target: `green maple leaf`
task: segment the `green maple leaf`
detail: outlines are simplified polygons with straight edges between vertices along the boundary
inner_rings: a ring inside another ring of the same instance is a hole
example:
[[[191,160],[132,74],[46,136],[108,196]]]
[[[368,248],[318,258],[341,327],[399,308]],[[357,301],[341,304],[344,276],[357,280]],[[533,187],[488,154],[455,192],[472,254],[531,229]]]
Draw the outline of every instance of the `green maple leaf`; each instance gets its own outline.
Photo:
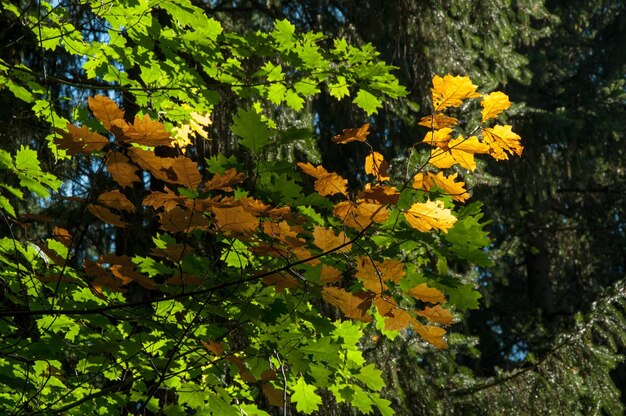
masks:
[[[380,99],[368,91],[364,89],[360,89],[358,92],[356,97],[352,102],[365,111],[369,115],[376,113],[378,108],[382,107]]]
[[[296,410],[306,414],[310,414],[317,410],[322,401],[321,397],[315,393],[315,387],[310,385],[305,382],[303,377],[300,377],[293,389],[294,392],[291,397],[292,402],[296,403]]]

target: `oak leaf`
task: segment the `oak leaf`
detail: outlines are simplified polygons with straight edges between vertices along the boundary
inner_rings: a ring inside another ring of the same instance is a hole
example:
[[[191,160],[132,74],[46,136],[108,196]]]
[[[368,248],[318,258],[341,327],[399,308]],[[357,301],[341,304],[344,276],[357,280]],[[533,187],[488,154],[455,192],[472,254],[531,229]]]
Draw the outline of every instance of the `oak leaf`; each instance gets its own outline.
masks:
[[[384,205],[395,205],[399,200],[400,194],[395,187],[383,185],[376,185],[372,186],[368,182],[364,187],[363,191],[360,191],[357,196],[357,199],[361,199],[367,201],[374,201]]]
[[[140,169],[136,165],[129,163],[131,161],[124,155],[117,151],[110,151],[107,155],[105,164],[114,181],[124,188],[133,186],[133,183],[141,182],[140,178],[136,175],[136,171]]]
[[[158,215],[162,230],[174,233],[180,232],[189,233],[195,230],[204,230],[209,229],[210,221],[200,213],[190,210],[176,207],[171,210],[159,213]]]
[[[166,211],[170,211],[176,207],[180,204],[184,203],[188,198],[181,196],[175,194],[169,187],[165,186],[164,188],[165,192],[152,191],[143,199],[142,204],[146,206],[150,206],[155,209],[158,209],[162,208]]]
[[[220,230],[234,232],[246,235],[254,233],[259,224],[259,219],[253,214],[251,210],[247,209],[242,206],[236,206],[238,207],[224,208],[213,207],[212,211],[214,214],[215,223]]]
[[[170,137],[170,133],[166,130],[164,125],[157,121],[153,121],[147,113],[142,117],[135,117],[133,124],[122,127],[124,137],[124,141],[130,142],[144,146],[149,146],[153,147],[160,146],[167,146],[171,145],[173,139]]]
[[[384,205],[362,201],[358,201],[354,203],[351,201],[343,201],[337,204],[336,204],[333,210],[334,215],[339,218],[348,226],[361,231],[373,223],[383,223],[389,216],[389,212]]]
[[[441,303],[446,301],[444,294],[438,289],[430,287],[425,283],[422,283],[417,286],[409,290],[409,293],[415,298],[424,302],[435,304],[436,303]]]
[[[171,163],[171,170],[173,170],[177,178],[175,183],[192,190],[196,190],[202,181],[202,180],[197,163],[185,156],[180,156],[173,159]]]
[[[201,341],[200,341],[204,348],[208,351],[219,357],[220,356],[224,353],[224,348],[223,344],[217,341],[211,340],[207,341],[209,342]]]
[[[113,120],[124,119],[124,110],[120,109],[118,105],[114,101],[107,97],[101,95],[97,95],[93,97],[88,97],[88,105],[94,115],[103,125],[109,132],[111,130]]]
[[[386,282],[397,282],[405,275],[403,262],[393,259],[387,259],[382,262],[375,261],[368,256],[361,256],[356,258],[356,270],[355,277],[362,281],[365,288],[375,293],[379,294],[388,289]]]
[[[522,154],[523,148],[520,143],[521,137],[512,131],[512,126],[508,125],[497,125],[492,128],[484,128],[482,134],[485,143],[489,148],[489,152],[495,159],[500,160],[508,159],[508,156],[506,152],[520,156]]]
[[[106,207],[111,208],[122,211],[133,213],[135,212],[135,207],[131,201],[123,194],[119,190],[115,190],[102,193],[98,198],[97,201]]]
[[[452,138],[451,134],[454,131],[450,128],[445,127],[434,131],[427,132],[422,142],[430,145],[439,147],[445,150],[449,149],[448,148],[448,144]]]
[[[388,163],[384,159],[383,155],[377,152],[372,152],[365,158],[365,170],[366,174],[370,174],[374,176],[377,181],[386,181],[390,179],[387,173]]]
[[[372,303],[372,295],[364,292],[356,293],[351,293],[339,288],[333,287],[324,287],[322,290],[322,296],[324,301],[337,307],[342,311],[345,316],[363,322],[372,322],[372,317],[368,312]]]
[[[408,210],[403,213],[405,218],[413,228],[415,228],[422,232],[426,232],[432,229],[439,229],[446,233],[454,224],[458,219],[452,215],[452,211],[444,207],[443,202],[438,200],[434,201],[428,200],[424,203],[415,203]]]
[[[371,124],[367,123],[358,128],[344,129],[342,133],[333,137],[332,140],[334,143],[341,144],[346,144],[354,141],[365,142],[370,131],[368,131],[370,125]]]
[[[238,173],[234,167],[221,174],[216,173],[205,185],[203,189],[204,191],[220,189],[227,192],[231,192],[232,190],[231,186],[243,182],[245,175],[242,173]]]
[[[489,152],[489,146],[479,141],[477,137],[473,136],[466,139],[461,136],[448,142],[448,151],[441,148],[433,150],[430,157],[429,162],[433,165],[439,168],[447,168],[457,164],[472,171],[476,168],[476,163],[474,157],[474,153],[485,153]]]
[[[108,209],[100,205],[88,204],[87,208],[91,214],[106,223],[111,224],[117,227],[124,228],[128,226],[127,222],[122,221],[122,218],[118,215],[112,212]]]
[[[329,229],[316,225],[312,234],[314,239],[313,243],[324,252],[328,252],[343,245],[346,245],[339,250],[349,252],[352,246],[351,244],[346,244],[349,240],[349,239],[342,230],[337,236],[332,229]]]
[[[472,83],[469,77],[453,76],[447,74],[442,79],[439,75],[434,76],[432,81],[433,85],[432,90],[431,88],[433,104],[435,111],[441,111],[446,108],[451,107],[459,107],[465,99],[474,98],[481,96],[476,90],[477,86]]]
[[[72,241],[72,237],[68,230],[65,229],[60,227],[54,227],[53,232],[53,234],[56,240],[62,243],[64,246],[69,247]]]
[[[437,130],[453,126],[458,123],[458,119],[451,117],[445,115],[441,113],[436,113],[436,114],[423,117],[417,124],[426,127],[432,130]]]
[[[59,148],[66,150],[67,153],[71,155],[75,155],[79,153],[88,154],[95,151],[99,151],[109,144],[109,140],[105,137],[97,133],[91,131],[85,126],[78,127],[68,122],[66,126],[67,131],[57,130],[60,135],[61,133],[61,139],[57,139],[55,140]]]
[[[316,167],[307,162],[307,163],[298,162],[297,165],[307,174],[316,178],[314,185],[315,189],[320,195],[325,196],[331,195],[339,193],[347,196],[347,181],[338,174],[329,172],[321,166]]]
[[[264,232],[271,237],[278,240],[290,248],[306,246],[306,241],[302,238],[297,237],[299,230],[290,226],[286,221],[282,221],[278,222],[274,221],[265,221],[262,227]]]
[[[482,118],[482,122],[494,118],[498,117],[501,112],[509,108],[513,104],[509,101],[509,97],[505,94],[499,91],[492,92],[494,93],[484,95],[481,104],[483,108],[481,111]]]
[[[141,167],[143,169],[151,173],[156,178],[165,182],[175,184],[177,183],[178,178],[171,168],[174,159],[172,158],[162,157],[156,156],[154,152],[150,150],[145,150],[136,147],[128,148],[128,154],[131,160]]]

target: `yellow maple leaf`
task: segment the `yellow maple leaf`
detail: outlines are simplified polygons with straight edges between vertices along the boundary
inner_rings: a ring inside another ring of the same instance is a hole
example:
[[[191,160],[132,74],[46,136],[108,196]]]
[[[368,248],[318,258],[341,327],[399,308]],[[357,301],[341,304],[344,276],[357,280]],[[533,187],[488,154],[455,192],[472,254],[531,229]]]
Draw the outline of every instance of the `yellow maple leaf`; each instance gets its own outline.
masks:
[[[406,211],[402,214],[412,227],[424,232],[434,229],[438,229],[447,233],[448,229],[452,228],[457,219],[452,213],[450,209],[444,208],[443,202],[438,200],[434,201],[428,200],[424,203],[415,203]]]
[[[458,124],[458,119],[456,118],[447,116],[441,113],[436,113],[436,114],[423,117],[417,124],[428,128],[432,130],[436,130],[452,126]]]
[[[194,133],[207,140],[209,140],[208,131],[206,128],[212,124],[210,117],[210,113],[202,114],[193,111],[190,115],[191,117],[188,123],[172,128],[172,135],[176,144],[182,149],[183,153],[186,151],[186,147],[192,143],[191,137]]]
[[[481,104],[483,108],[481,111],[482,118],[482,122],[494,118],[498,117],[501,112],[509,108],[513,104],[509,101],[509,97],[505,94],[499,91],[492,92],[494,93],[484,95]]]
[[[386,171],[388,167],[388,163],[384,159],[383,155],[379,153],[374,151],[367,155],[365,161],[365,170],[366,174],[370,174],[374,176],[377,181],[385,181],[390,179]]]
[[[453,129],[446,127],[437,130],[433,131],[429,131],[424,137],[423,142],[428,144],[432,146],[436,146],[444,149],[448,149],[448,144],[452,138]]]
[[[448,142],[448,150],[441,148],[433,150],[429,161],[431,164],[439,168],[448,168],[455,164],[458,164],[463,167],[473,171],[476,167],[474,156],[475,153],[489,153],[489,146],[479,141],[477,137],[473,136],[466,139],[460,136]]]
[[[492,128],[485,128],[482,133],[484,142],[489,148],[489,152],[495,159],[499,160],[508,159],[507,153],[521,155],[524,147],[520,143],[521,137],[512,131],[512,126],[508,125],[497,125]]]
[[[470,81],[469,77],[453,76],[448,74],[442,78],[436,75],[432,79],[433,86],[431,90],[432,94],[433,104],[435,111],[441,111],[446,108],[451,107],[459,107],[465,99],[474,98],[481,96],[476,90],[477,86]]]
[[[438,172],[437,175],[429,172],[424,175],[423,173],[418,173],[414,178],[413,187],[417,189],[422,189],[429,191],[432,187],[436,185],[457,201],[462,202],[469,198],[469,195],[464,187],[466,183],[462,182],[455,182],[458,173],[449,176],[445,176],[442,172]]]
[[[314,244],[324,252],[328,252],[347,243],[349,239],[342,230],[338,235],[335,235],[334,230],[316,225],[312,234],[314,239]],[[350,243],[341,248],[341,251],[348,252],[350,251],[352,246]]]

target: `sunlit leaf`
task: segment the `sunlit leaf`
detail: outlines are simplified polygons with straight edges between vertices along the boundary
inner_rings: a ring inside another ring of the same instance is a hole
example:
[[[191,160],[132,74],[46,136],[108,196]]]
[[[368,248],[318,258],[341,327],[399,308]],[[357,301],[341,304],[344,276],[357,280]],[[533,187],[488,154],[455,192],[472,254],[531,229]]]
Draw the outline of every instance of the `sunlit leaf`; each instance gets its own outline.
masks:
[[[481,96],[476,90],[477,86],[470,81],[469,77],[454,76],[447,74],[442,78],[436,74],[432,79],[433,86],[431,90],[433,104],[435,111],[441,111],[449,107],[459,107],[465,99],[474,98]]]
[[[416,203],[411,206],[410,209],[404,212],[404,216],[411,226],[423,232],[433,229],[438,229],[445,232],[452,227],[457,220],[450,209],[444,208],[443,202],[438,200],[434,201],[429,200],[424,203]]]

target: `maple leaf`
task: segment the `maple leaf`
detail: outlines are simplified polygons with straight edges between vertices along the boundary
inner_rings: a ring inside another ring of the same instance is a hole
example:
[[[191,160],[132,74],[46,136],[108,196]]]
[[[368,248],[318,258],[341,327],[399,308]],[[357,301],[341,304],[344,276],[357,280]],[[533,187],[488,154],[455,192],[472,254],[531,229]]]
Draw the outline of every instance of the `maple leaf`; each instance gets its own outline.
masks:
[[[357,199],[368,201],[374,201],[386,205],[395,205],[399,200],[400,194],[395,187],[383,185],[376,185],[372,186],[368,182],[364,187],[363,191],[360,191],[357,195]]]
[[[204,191],[220,189],[224,191],[231,192],[232,190],[231,186],[243,182],[245,175],[242,173],[238,173],[235,168],[231,168],[220,175],[221,174],[216,173],[205,185],[203,189]]]
[[[122,228],[128,227],[128,223],[123,221],[119,215],[115,214],[108,209],[104,207],[99,205],[90,204],[86,207],[94,216],[106,223]]]
[[[474,98],[481,96],[476,90],[477,88],[468,77],[452,76],[448,74],[443,77],[436,75],[432,79],[433,87],[431,88],[433,104],[435,111],[440,111],[449,107],[459,107],[465,99]]]
[[[439,147],[443,149],[448,149],[448,144],[452,138],[451,133],[452,135],[453,129],[446,127],[433,131],[429,131],[424,137],[423,142],[431,145]]]
[[[489,119],[498,117],[501,112],[509,108],[513,104],[509,101],[509,97],[505,94],[499,91],[484,95],[481,104],[483,108],[481,111],[482,119],[482,123]]]
[[[135,212],[135,207],[130,200],[126,199],[128,198],[118,190],[103,192],[98,198],[97,201],[103,205],[110,208],[126,211],[131,213]]]
[[[217,341],[211,340],[207,341],[209,342],[201,341],[200,342],[206,350],[212,353],[216,356],[221,356],[224,352],[224,348],[223,344]]]
[[[522,154],[523,148],[520,143],[521,137],[512,131],[512,126],[508,125],[497,125],[492,128],[485,128],[482,133],[484,142],[489,148],[489,152],[491,156],[498,160],[508,159],[508,156],[506,152],[520,156]]]
[[[358,128],[344,129],[342,133],[333,137],[332,140],[334,143],[341,144],[346,144],[354,141],[365,142],[370,131],[368,131],[370,125],[371,124],[367,123]]]
[[[264,284],[269,285],[275,286],[276,293],[280,293],[286,288],[295,288],[299,286],[298,281],[293,277],[289,275],[280,273],[274,273],[264,277],[262,280]]]
[[[348,317],[363,322],[371,322],[372,318],[368,311],[371,306],[372,300],[372,295],[364,292],[356,293],[351,293],[339,288],[333,287],[324,287],[322,290],[322,296],[324,301],[337,307]]]
[[[195,212],[191,210],[176,207],[172,209],[158,214],[160,224],[162,230],[174,233],[180,232],[189,233],[196,229],[203,230],[209,229],[210,221],[200,213]]]
[[[370,174],[374,176],[377,181],[385,181],[390,179],[386,171],[389,165],[384,159],[383,155],[377,152],[372,152],[365,158],[365,170],[366,174]]]
[[[255,232],[259,224],[259,220],[250,210],[241,206],[229,208],[223,208],[213,207],[212,211],[214,215],[215,222],[218,228],[223,231],[230,231],[243,234],[251,234]]]
[[[433,150],[430,157],[429,162],[433,165],[439,168],[447,168],[457,164],[472,171],[476,168],[476,163],[474,157],[474,153],[485,153],[489,152],[489,146],[479,141],[477,137],[473,136],[466,139],[461,136],[448,142],[448,151],[441,148]]]
[[[418,173],[414,178],[413,187],[416,189],[423,189],[428,191],[435,185],[439,187],[454,199],[462,203],[470,197],[464,187],[466,183],[462,182],[455,182],[458,173],[449,176],[445,176],[443,172],[439,172],[435,175],[429,172],[427,173]]]
[[[188,124],[183,124],[172,129],[172,135],[175,142],[182,150],[185,154],[186,147],[192,143],[190,137],[194,132],[206,140],[209,140],[208,131],[204,128],[211,125],[210,113],[202,114],[195,112],[190,113],[191,118]]]
[[[316,178],[314,186],[316,190],[320,195],[325,196],[332,195],[338,193],[343,194],[347,196],[347,181],[338,174],[329,172],[321,166],[316,167],[307,162],[307,163],[298,162],[297,165],[307,174]]]
[[[133,263],[130,257],[126,256],[108,255],[103,255],[98,260],[99,265],[110,264],[108,268],[114,276],[125,284],[127,284],[134,281],[146,289],[152,290],[157,288],[157,283],[148,277],[136,271]]]
[[[341,270],[329,265],[323,264],[320,274],[320,283],[333,283],[338,281],[342,279],[342,274]]]
[[[432,130],[437,130],[450,127],[458,123],[458,119],[451,117],[445,115],[441,113],[435,113],[437,114],[426,116],[421,118],[417,125],[420,125],[426,127]]]
[[[328,252],[332,250],[345,244],[349,239],[342,230],[337,236],[332,229],[328,229],[320,226],[315,226],[313,233],[314,240],[314,244],[318,247],[324,252]],[[341,251],[348,252],[350,251],[352,246],[351,244],[347,244],[346,246],[341,248]]]
[[[136,175],[136,171],[140,169],[136,165],[129,163],[131,161],[124,155],[117,151],[110,151],[107,155],[105,164],[114,181],[124,188],[133,186],[133,183],[141,182],[140,178]]]
[[[449,346],[443,338],[446,332],[445,329],[438,327],[429,325],[425,325],[417,324],[414,329],[423,339],[432,345],[440,349],[445,349]]]
[[[452,227],[457,220],[457,218],[453,216],[451,210],[444,207],[443,202],[438,200],[434,201],[428,200],[424,203],[416,203],[411,206],[410,209],[404,212],[404,216],[411,226],[423,232],[429,231],[434,228],[445,232]]]
[[[409,290],[409,293],[415,298],[424,302],[435,304],[436,303],[441,303],[446,301],[445,297],[442,292],[438,289],[430,287],[425,283],[422,283],[417,286]]]
[[[55,140],[59,148],[66,150],[67,153],[71,155],[75,155],[79,153],[87,154],[95,151],[99,151],[109,144],[109,140],[105,137],[97,133],[91,131],[85,126],[78,127],[68,122],[66,126],[67,132],[60,129],[56,131],[63,137]]]
[[[444,309],[438,304],[432,307],[427,306],[424,310],[420,311],[416,311],[417,315],[421,316],[432,322],[439,323],[445,325],[451,325],[453,322],[453,317],[449,309]]]
[[[128,154],[131,160],[137,164],[143,169],[151,173],[154,177],[167,183],[178,184],[178,178],[174,171],[171,169],[173,158],[162,157],[156,156],[154,152],[149,150],[145,150],[136,147],[128,148]]]
[[[88,97],[88,105],[94,115],[103,125],[108,131],[111,131],[112,122],[119,119],[124,119],[124,110],[120,109],[118,105],[114,101],[107,97],[101,95],[97,95],[93,97]]]

